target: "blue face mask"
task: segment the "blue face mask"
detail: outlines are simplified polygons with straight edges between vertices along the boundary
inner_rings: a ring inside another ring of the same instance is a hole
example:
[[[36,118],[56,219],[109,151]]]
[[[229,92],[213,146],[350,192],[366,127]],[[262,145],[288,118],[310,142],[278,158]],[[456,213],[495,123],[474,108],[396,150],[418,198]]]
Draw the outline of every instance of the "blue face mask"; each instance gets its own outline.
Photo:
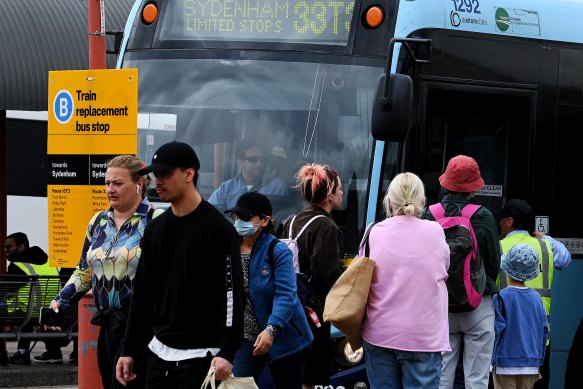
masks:
[[[240,219],[237,219],[234,224],[235,228],[240,236],[244,237],[253,235],[258,229],[258,225],[256,227],[252,221],[244,221]]]

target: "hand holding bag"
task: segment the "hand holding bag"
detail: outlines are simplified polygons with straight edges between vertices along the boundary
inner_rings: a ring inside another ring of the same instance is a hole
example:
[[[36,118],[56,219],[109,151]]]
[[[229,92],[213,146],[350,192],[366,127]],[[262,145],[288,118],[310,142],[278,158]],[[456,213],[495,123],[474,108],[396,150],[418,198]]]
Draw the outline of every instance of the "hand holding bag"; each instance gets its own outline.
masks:
[[[255,382],[253,377],[234,377],[232,373],[227,379],[222,381],[217,388],[216,388],[215,383],[215,368],[211,367],[208,372],[206,377],[201,386],[201,389],[206,389],[210,387],[212,389],[255,389],[259,389]]]
[[[352,262],[335,283],[326,298],[323,318],[325,322],[329,322],[344,333],[353,350],[356,350],[362,347],[361,329],[364,318],[369,291],[375,263],[375,261],[369,258],[368,235],[374,224],[371,224],[365,233],[362,244],[365,244],[365,256],[355,256]]]

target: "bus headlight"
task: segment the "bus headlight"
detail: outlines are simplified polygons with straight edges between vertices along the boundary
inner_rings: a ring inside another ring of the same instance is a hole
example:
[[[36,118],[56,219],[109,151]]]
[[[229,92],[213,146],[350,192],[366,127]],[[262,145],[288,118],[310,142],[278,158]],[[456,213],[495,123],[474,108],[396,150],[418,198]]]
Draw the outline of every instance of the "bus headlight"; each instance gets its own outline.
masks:
[[[361,362],[364,356],[364,351],[362,347],[356,350],[353,350],[348,341],[345,339],[338,344],[338,351],[337,360],[340,364],[345,365],[355,365]]]

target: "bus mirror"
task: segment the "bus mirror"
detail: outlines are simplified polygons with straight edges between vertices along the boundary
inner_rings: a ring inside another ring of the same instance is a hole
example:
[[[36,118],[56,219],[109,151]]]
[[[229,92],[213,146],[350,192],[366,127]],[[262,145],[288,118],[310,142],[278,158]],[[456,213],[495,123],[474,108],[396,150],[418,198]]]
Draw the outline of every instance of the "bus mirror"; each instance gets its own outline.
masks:
[[[372,135],[375,139],[394,142],[400,142],[404,141],[410,128],[412,107],[412,81],[409,76],[400,74],[390,74],[388,86],[385,85],[386,74],[382,74],[379,78],[374,100],[372,112],[371,129]]]

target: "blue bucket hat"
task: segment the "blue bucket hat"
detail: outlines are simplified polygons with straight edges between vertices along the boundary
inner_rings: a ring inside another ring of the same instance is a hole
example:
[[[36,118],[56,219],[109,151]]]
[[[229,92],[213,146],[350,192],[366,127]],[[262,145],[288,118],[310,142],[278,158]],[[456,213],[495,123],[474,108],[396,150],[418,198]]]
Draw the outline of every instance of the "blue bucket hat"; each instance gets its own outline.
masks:
[[[506,254],[502,255],[501,262],[501,269],[511,278],[518,281],[528,281],[537,277],[540,272],[538,254],[536,250],[532,246],[525,244],[520,244],[512,247]]]

